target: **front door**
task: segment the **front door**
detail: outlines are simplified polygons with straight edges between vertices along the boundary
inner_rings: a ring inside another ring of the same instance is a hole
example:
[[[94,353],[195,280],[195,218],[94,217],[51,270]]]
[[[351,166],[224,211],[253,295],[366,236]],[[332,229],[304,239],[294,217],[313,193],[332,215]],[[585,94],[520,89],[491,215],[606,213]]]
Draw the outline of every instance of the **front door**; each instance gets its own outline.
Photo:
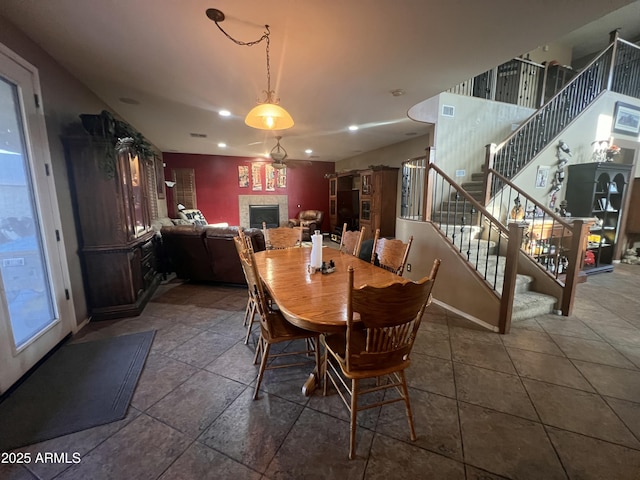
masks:
[[[71,331],[73,322],[73,312],[68,285],[68,273],[61,235],[60,222],[49,156],[48,144],[40,100],[37,70],[0,44],[0,395],[11,386]]]

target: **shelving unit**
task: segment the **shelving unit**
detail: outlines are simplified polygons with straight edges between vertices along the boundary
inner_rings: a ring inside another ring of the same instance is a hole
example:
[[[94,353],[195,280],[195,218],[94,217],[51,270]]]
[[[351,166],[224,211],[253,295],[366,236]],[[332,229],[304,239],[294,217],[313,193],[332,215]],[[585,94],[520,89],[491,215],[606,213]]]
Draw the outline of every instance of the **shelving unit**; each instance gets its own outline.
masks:
[[[347,223],[348,230],[356,230],[365,226],[365,239],[372,239],[376,229],[380,229],[380,237],[391,237],[395,236],[396,205],[398,174],[398,168],[384,166],[365,170],[356,170],[333,175],[329,179],[329,214],[331,226],[331,237],[333,241],[339,242],[343,224]]]
[[[346,223],[349,230],[354,230],[358,228],[359,206],[358,202],[359,194],[358,189],[353,187],[359,177],[356,173],[350,172],[346,173],[336,174],[329,179],[329,211],[331,239],[336,242],[340,242],[340,238],[343,224]]]
[[[613,264],[619,249],[617,247],[625,206],[630,174],[632,166],[628,165],[612,163],[586,163],[586,164],[569,165],[566,195],[567,207],[573,216],[593,217],[597,220],[590,229],[590,234],[588,238],[587,251],[592,253],[593,260],[586,256],[583,271],[588,274],[613,270]]]
[[[361,171],[360,218],[360,227],[365,227],[365,239],[373,238],[376,229],[380,229],[380,237],[395,237],[396,207],[398,168],[385,167],[380,169]]]

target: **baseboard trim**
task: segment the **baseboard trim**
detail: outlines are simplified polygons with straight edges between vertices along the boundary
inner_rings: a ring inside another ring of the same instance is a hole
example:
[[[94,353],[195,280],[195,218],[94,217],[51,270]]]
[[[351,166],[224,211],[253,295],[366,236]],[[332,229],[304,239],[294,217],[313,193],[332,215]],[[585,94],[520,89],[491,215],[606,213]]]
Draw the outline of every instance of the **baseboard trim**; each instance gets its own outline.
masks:
[[[497,333],[499,332],[499,328],[470,315],[455,308],[443,302],[433,298],[432,302],[454,313],[459,316],[493,332]]]

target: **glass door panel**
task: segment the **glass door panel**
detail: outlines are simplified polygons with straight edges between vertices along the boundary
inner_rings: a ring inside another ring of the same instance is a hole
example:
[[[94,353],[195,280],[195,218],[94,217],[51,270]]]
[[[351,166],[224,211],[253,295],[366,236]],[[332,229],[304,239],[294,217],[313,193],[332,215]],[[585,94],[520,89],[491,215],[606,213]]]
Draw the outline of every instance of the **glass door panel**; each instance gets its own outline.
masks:
[[[52,292],[46,258],[41,235],[41,227],[35,200],[22,116],[17,89],[15,85],[0,77],[0,103],[3,114],[0,118],[0,131],[13,133],[0,149],[0,272],[2,283],[2,294],[8,310],[10,328],[15,348],[20,349],[57,321],[58,316],[52,297]]]

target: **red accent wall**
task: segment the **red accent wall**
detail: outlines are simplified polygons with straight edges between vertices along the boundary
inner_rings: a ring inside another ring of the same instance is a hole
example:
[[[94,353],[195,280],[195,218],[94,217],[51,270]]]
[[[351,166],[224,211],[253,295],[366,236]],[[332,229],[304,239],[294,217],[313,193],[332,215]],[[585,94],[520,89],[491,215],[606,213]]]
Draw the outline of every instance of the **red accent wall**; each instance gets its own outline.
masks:
[[[289,218],[296,217],[300,210],[315,209],[324,211],[322,231],[328,231],[330,227],[328,211],[328,179],[324,178],[325,174],[334,172],[334,162],[312,162],[310,166],[301,166],[287,169],[287,188],[277,188],[272,192],[265,191],[265,170],[266,160],[249,157],[236,157],[212,155],[173,153],[163,153],[163,160],[165,164],[164,175],[166,180],[172,180],[171,168],[193,168],[195,173],[197,205],[209,223],[227,222],[231,225],[239,225],[238,195],[288,195]],[[259,163],[263,165],[261,169],[263,191],[252,191],[251,172],[252,163]],[[249,186],[244,188],[239,187],[238,176],[238,166],[249,166]],[[166,188],[166,195],[169,217],[177,218],[176,207],[171,188]]]

